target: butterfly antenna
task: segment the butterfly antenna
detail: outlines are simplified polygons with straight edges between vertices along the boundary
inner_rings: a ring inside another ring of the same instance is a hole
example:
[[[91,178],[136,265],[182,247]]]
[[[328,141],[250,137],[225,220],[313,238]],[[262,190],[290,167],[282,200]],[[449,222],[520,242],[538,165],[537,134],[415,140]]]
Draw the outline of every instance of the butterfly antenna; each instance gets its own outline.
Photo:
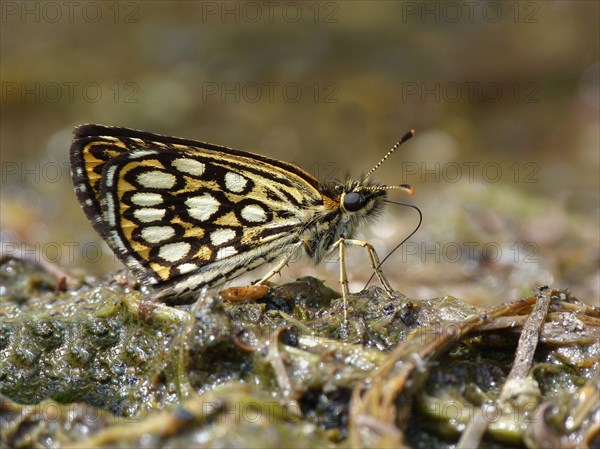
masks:
[[[409,239],[417,232],[421,225],[423,220],[423,216],[421,210],[417,206],[405,203],[388,200],[384,200],[384,202],[395,204],[403,206],[409,207],[417,211],[419,215],[419,221],[417,225],[414,230],[383,258],[380,262],[376,269],[379,270],[385,261],[398,249]],[[367,288],[370,283],[375,275],[375,271],[368,280],[363,290]]]
[[[384,162],[399,146],[411,138],[415,135],[415,131],[416,130],[412,129],[408,132],[397,142],[394,145],[382,159],[363,177],[367,180]]]
[[[412,185],[408,184],[400,184],[402,185],[380,186],[371,186],[363,187],[364,190],[378,191],[381,190],[403,190],[407,192],[411,197],[414,193],[414,189]]]

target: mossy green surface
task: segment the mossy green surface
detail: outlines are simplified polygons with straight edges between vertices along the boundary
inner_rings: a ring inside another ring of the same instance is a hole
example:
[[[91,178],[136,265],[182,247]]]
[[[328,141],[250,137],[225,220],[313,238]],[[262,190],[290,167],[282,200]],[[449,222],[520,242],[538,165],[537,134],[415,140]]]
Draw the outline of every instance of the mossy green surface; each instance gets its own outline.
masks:
[[[453,297],[414,301],[400,294],[389,296],[376,286],[348,298],[348,325],[343,323],[343,301],[337,293],[312,277],[272,287],[267,295],[258,301],[225,302],[206,293],[193,305],[176,308],[150,302],[126,275],[118,275],[68,291],[57,291],[58,282],[44,269],[33,263],[8,258],[0,266],[2,301],[0,308],[0,375],[2,447],[120,447],[145,446],[228,447],[347,447],[353,431],[373,431],[369,408],[360,406],[360,394],[395,385],[396,411],[407,415],[391,433],[402,432],[404,445],[419,447],[452,447],[481,405],[496,401],[510,370],[526,309],[535,300],[512,307],[492,320],[485,311]],[[575,393],[587,387],[597,370],[600,347],[599,311],[557,291],[541,335],[532,373],[541,389],[541,401],[555,401],[547,425],[565,438],[585,438],[585,430],[598,423],[592,410],[584,413],[578,430],[565,428],[565,419],[578,407]],[[490,425],[481,445],[488,447],[520,447],[528,437],[528,422],[540,407],[535,403],[531,410],[506,410]],[[412,363],[417,367],[402,385],[392,373]],[[418,348],[439,340],[436,350],[399,352],[403,348]],[[480,320],[470,333],[456,340],[462,325]]]

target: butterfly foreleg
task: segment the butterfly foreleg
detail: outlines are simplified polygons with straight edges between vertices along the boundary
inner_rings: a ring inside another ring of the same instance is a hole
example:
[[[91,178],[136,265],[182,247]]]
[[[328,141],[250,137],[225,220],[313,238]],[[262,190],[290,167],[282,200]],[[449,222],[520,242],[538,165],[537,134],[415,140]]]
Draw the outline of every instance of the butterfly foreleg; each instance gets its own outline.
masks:
[[[275,275],[281,272],[281,271],[286,265],[292,257],[296,254],[299,247],[307,243],[303,240],[299,241],[299,242],[292,244],[289,250],[285,254],[281,261],[265,275],[258,281],[254,284],[262,284]]]

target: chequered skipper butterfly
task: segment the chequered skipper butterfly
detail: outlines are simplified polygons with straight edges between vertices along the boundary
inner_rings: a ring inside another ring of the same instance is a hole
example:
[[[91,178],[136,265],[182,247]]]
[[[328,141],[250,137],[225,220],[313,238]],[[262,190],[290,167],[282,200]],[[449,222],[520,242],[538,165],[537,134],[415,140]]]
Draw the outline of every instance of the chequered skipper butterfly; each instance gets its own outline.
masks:
[[[340,250],[340,279],[345,299],[348,292],[344,258],[344,245],[358,245],[367,249],[371,265],[387,292],[393,291],[379,267],[379,258],[369,243],[352,239],[360,223],[377,215],[380,211],[388,189],[398,188],[413,192],[409,185],[383,186],[370,182],[369,177],[399,145],[414,135],[414,131],[407,133],[372,170],[358,180],[322,183],[303,170],[291,164],[256,154],[196,141],[148,133],[124,128],[95,125],[83,125],[76,128],[70,152],[73,182],[78,199],[89,220],[119,258],[140,278],[153,285],[156,299],[172,303],[186,303],[194,300],[201,288],[218,285],[266,263],[279,261],[259,283],[279,272],[295,254],[306,254],[317,264],[331,251]]]

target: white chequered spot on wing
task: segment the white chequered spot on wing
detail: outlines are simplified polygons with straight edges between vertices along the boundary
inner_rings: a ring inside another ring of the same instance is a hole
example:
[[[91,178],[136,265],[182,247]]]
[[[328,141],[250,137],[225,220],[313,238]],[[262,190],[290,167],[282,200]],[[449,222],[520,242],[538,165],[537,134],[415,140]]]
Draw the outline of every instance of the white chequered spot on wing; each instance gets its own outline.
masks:
[[[178,158],[172,161],[172,166],[181,172],[196,176],[200,176],[204,173],[205,169],[205,164],[199,161],[189,158]]]
[[[142,238],[149,243],[157,243],[162,241],[167,240],[175,235],[175,229],[170,226],[151,226],[142,228],[141,233]]]
[[[114,175],[116,171],[117,166],[110,166],[106,171],[106,173],[104,177],[105,185],[108,187],[112,187],[114,179]]]
[[[132,159],[147,158],[145,157],[156,155],[158,151],[152,150],[137,150],[130,153],[129,158]]]
[[[103,201],[106,208],[106,210],[104,214],[104,218],[106,219],[110,226],[115,226],[116,220],[115,214],[114,201],[112,196],[108,195]]]
[[[234,230],[225,228],[221,228],[214,231],[210,234],[211,243],[216,246],[220,245],[234,238],[236,234]]]
[[[185,203],[188,209],[188,213],[191,217],[201,221],[206,221],[218,210],[220,202],[215,197],[208,193],[203,194],[205,195],[191,197],[186,200]]]
[[[154,206],[159,204],[163,202],[162,195],[158,193],[144,192],[137,192],[132,195],[131,200],[133,203],[139,206]]]
[[[176,177],[172,174],[157,170],[153,170],[148,172],[140,173],[137,177],[137,182],[144,187],[148,188],[167,189],[171,188],[175,185],[176,181]]]
[[[236,193],[242,192],[246,186],[248,180],[244,177],[236,173],[231,172],[227,172],[225,176],[225,187],[230,191]]]
[[[177,242],[163,245],[160,249],[158,255],[163,259],[169,262],[176,262],[180,260],[186,256],[189,252],[191,248],[190,244],[186,242]]]
[[[237,254],[239,252],[232,246],[227,246],[229,247],[220,248],[217,253],[216,258],[216,260],[220,260]]]
[[[164,218],[166,211],[165,209],[153,208],[141,208],[135,210],[134,213],[135,218],[142,222],[146,223],[156,221],[162,220]]]
[[[260,223],[266,221],[267,215],[264,209],[260,206],[255,204],[250,204],[252,205],[247,205],[242,209],[241,213],[241,217],[246,220],[250,222],[256,223]]]
[[[178,266],[177,265],[178,272],[181,274],[185,274],[195,270],[199,268],[197,264],[193,263],[185,263]]]

